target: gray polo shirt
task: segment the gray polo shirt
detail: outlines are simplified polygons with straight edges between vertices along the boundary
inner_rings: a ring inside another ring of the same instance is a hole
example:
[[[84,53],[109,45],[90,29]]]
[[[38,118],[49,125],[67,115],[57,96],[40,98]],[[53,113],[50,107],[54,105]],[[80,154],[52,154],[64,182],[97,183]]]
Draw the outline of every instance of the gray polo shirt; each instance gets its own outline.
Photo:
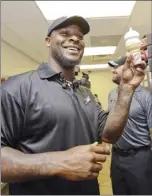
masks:
[[[81,86],[76,88],[72,87],[63,88],[62,85],[63,84],[60,73],[55,73],[49,64],[43,62],[37,70],[32,71],[11,77],[1,85],[1,147],[9,147],[30,154],[59,151],[63,151],[76,146],[94,143],[96,140],[101,141],[101,136],[107,119],[108,113],[104,112],[95,101],[93,96],[89,89]],[[53,177],[17,183],[9,183],[9,194],[12,195],[99,195],[99,188],[97,179],[93,180],[76,181],[77,182],[64,179],[54,175]]]
[[[141,147],[150,145],[151,141],[150,134],[150,128],[152,128],[152,91],[142,86],[138,86],[140,87],[137,87],[134,93],[130,109],[128,120],[123,134],[120,138],[115,146],[118,145],[120,148],[125,149],[129,149]],[[108,100],[109,104],[108,106],[108,110],[112,110],[111,109],[114,105],[117,99],[118,93],[117,94],[117,89],[115,89],[110,92]]]

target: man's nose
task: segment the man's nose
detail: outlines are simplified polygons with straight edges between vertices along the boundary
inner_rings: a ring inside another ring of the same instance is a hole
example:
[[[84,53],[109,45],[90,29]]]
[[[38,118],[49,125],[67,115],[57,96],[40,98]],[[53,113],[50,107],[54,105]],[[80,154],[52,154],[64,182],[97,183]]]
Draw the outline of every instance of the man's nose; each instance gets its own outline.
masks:
[[[78,36],[74,35],[73,34],[70,38],[70,41],[74,41],[75,42],[79,41],[79,40]]]

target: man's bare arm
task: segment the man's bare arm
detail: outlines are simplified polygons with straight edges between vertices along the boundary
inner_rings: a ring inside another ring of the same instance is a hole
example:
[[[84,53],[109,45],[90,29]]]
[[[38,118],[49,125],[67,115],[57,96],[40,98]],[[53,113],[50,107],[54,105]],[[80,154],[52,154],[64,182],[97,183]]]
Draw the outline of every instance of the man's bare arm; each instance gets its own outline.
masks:
[[[99,171],[103,168],[101,163],[106,161],[106,155],[110,154],[110,150],[105,148],[94,143],[94,144],[78,146],[65,151],[51,152],[35,154],[26,154],[17,150],[13,149],[9,147],[3,147],[1,150],[1,160],[2,165],[1,170],[2,182],[12,183],[17,182],[22,182],[31,180],[47,178],[53,176],[59,176],[69,180],[76,180],[94,179],[98,177]]]
[[[102,141],[104,141],[110,143],[115,143],[119,138],[122,134],[128,118],[129,110],[133,95],[134,91],[132,87],[133,86],[125,85],[120,85],[119,88],[118,94],[118,98],[115,105],[111,110],[108,116],[107,120],[103,133],[102,137]]]
[[[4,147],[1,149],[2,171],[1,169],[2,175],[2,182],[19,182],[28,180],[39,179],[47,176],[46,170],[47,171],[49,171],[48,175],[52,176],[57,174],[57,165],[55,165],[52,163],[51,162],[51,158],[52,156],[52,160],[55,155],[56,157],[57,160],[59,158],[60,154],[56,156],[57,153],[53,153],[49,154],[48,153],[34,154],[25,154],[17,150],[13,149],[9,147]],[[50,166],[50,170],[49,168],[48,166]]]

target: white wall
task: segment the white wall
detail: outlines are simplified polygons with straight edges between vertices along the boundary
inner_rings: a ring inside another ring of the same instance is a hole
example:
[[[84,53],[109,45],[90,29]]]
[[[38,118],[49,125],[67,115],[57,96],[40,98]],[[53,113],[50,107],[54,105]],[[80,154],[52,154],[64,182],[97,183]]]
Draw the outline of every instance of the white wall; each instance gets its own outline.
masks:
[[[9,76],[14,75],[25,72],[31,70],[36,69],[38,67],[39,63],[33,60],[19,51],[14,48],[5,42],[2,41],[1,44],[1,77],[2,75]]]

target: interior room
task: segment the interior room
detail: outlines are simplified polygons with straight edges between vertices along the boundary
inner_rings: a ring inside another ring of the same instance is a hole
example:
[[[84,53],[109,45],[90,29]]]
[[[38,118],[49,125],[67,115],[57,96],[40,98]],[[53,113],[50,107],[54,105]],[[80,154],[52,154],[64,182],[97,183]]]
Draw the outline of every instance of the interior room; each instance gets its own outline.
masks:
[[[111,68],[108,64],[108,61],[114,60],[126,54],[124,35],[128,32],[130,27],[140,34],[140,38],[152,32],[152,1],[72,1],[2,1],[1,4],[1,82],[2,82],[12,76],[37,69],[42,62],[48,62],[49,58],[49,54],[46,45],[45,40],[48,29],[55,19],[59,17],[65,16],[69,17],[73,15],[78,15],[84,17],[88,21],[91,30],[88,34],[84,36],[85,47],[84,54],[79,66],[80,70],[75,78],[81,79],[84,73],[88,74],[91,87],[90,89],[92,93],[97,95],[103,109],[107,112],[108,106],[108,97],[111,90],[117,88],[116,84],[112,82],[112,75]],[[103,164],[103,168],[99,175],[98,180],[101,195],[112,194],[112,189],[110,175],[111,156],[107,156],[107,161]],[[1,182],[1,187],[2,195],[8,195],[8,184]],[[146,72],[145,78],[141,85],[148,87],[150,78],[151,76],[149,72]],[[111,147],[111,144],[107,144]]]

